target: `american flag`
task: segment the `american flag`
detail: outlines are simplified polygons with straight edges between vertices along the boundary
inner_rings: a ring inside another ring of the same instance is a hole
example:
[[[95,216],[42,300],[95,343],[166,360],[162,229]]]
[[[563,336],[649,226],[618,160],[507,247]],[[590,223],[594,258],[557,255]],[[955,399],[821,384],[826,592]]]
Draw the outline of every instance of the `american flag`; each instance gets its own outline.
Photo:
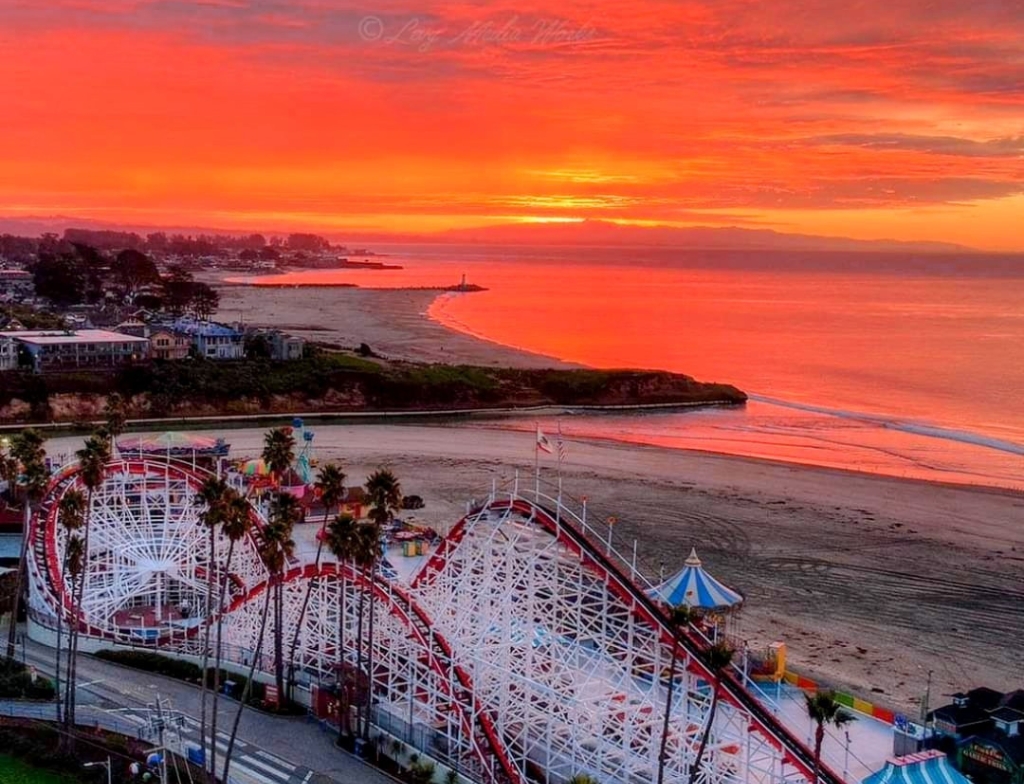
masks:
[[[556,443],[558,461],[560,463],[566,458],[567,450],[562,434],[560,420],[558,424]]]

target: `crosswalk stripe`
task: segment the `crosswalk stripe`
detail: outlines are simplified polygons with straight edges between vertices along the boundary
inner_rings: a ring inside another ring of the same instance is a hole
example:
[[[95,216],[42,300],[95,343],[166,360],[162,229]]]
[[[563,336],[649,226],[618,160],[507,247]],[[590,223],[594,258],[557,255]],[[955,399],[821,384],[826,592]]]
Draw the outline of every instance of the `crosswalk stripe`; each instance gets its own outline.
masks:
[[[292,766],[288,765],[286,769],[269,765],[252,756],[248,756],[243,759],[247,765],[255,766],[276,776],[281,777],[285,782],[291,778]]]
[[[247,776],[251,779],[255,779],[260,784],[287,784],[290,778],[290,775],[284,775],[272,770],[273,776],[270,776],[251,767],[256,761],[251,758],[244,758],[246,759],[232,760],[231,769],[231,774],[238,773],[243,774]]]
[[[256,784],[280,784],[277,780],[271,779],[249,768],[241,761],[233,762],[230,771],[229,777],[232,782],[236,782],[241,778],[247,779],[251,782],[256,782]]]

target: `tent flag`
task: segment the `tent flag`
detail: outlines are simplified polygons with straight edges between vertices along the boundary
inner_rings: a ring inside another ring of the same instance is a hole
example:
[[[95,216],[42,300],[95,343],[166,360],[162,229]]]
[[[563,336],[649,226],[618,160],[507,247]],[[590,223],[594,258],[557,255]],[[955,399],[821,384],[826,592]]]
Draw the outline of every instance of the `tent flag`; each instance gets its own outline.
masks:
[[[681,571],[660,585],[648,591],[648,596],[653,600],[663,602],[671,606],[685,605],[690,607],[708,610],[734,608],[744,601],[742,595],[718,581],[704,570],[695,550],[693,548]]]

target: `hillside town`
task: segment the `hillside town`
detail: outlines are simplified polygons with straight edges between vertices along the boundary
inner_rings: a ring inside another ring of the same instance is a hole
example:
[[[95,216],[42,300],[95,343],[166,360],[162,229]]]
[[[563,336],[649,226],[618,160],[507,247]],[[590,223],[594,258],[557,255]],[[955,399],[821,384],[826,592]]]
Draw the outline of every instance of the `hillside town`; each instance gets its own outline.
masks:
[[[35,238],[0,235],[0,372],[111,371],[133,363],[205,359],[219,361],[259,358],[284,362],[303,358],[305,341],[276,329],[212,320],[219,304],[219,294],[210,284],[196,278],[196,274],[218,270],[263,273],[294,267],[331,268],[348,263],[346,248],[334,246],[318,235],[298,234],[267,239],[258,234],[241,237],[202,235],[198,237],[152,233],[145,237],[129,232],[66,229],[62,235],[48,234]],[[373,256],[372,252],[357,248],[356,255]]]

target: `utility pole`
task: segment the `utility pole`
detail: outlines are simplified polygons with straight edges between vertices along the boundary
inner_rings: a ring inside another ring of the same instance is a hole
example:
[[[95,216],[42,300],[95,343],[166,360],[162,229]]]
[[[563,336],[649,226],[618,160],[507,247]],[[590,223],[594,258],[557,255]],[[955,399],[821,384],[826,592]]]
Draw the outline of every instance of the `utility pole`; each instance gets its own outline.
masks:
[[[104,761],[100,761],[84,763],[82,767],[87,768],[101,766],[106,768],[107,778],[107,784],[112,784],[111,758],[109,755],[104,763]]]
[[[927,727],[927,718],[929,710],[930,696],[931,683],[933,672],[932,670],[928,670],[927,675],[926,689],[921,706],[921,723],[923,727]]]

